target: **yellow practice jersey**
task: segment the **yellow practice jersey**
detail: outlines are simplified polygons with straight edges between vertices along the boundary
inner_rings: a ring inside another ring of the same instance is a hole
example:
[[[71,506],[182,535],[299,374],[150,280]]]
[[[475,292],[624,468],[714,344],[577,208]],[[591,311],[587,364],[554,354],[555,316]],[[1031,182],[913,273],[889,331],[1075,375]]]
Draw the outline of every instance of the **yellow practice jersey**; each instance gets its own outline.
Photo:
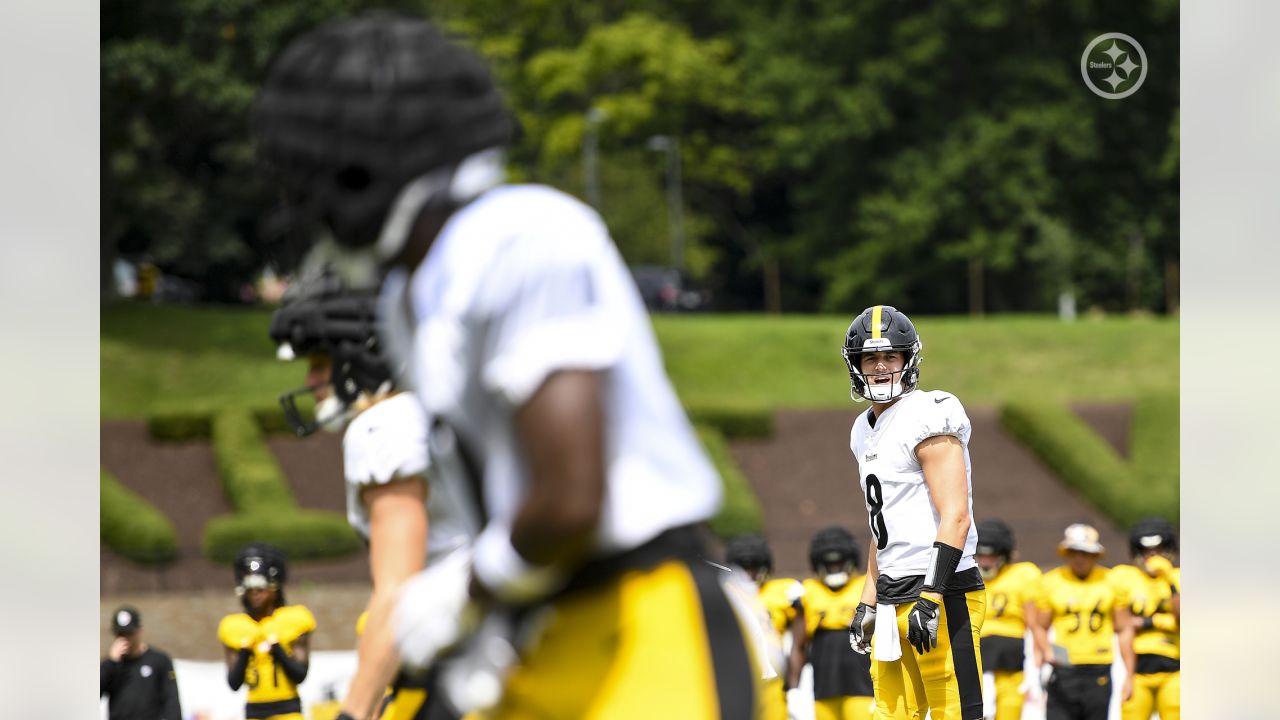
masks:
[[[811,638],[818,629],[841,630],[847,631],[861,599],[866,575],[854,576],[843,588],[833,591],[818,579],[810,578],[803,581],[804,596],[803,601],[806,618],[807,635]]]
[[[1139,655],[1159,655],[1175,660],[1180,658],[1180,634],[1177,620],[1173,613],[1172,602],[1174,591],[1169,582],[1149,576],[1144,570],[1132,565],[1121,565],[1111,569],[1111,579],[1120,594],[1120,602],[1127,606],[1136,618],[1152,618],[1151,628],[1137,632],[1134,641],[1134,652]],[[1180,571],[1175,568],[1170,579],[1175,587],[1180,585]]]
[[[1114,610],[1117,605],[1118,591],[1109,579],[1109,569],[1097,565],[1085,579],[1078,578],[1064,565],[1046,573],[1041,577],[1036,595],[1036,606],[1039,612],[1051,612],[1056,644],[1066,648],[1070,663],[1074,665],[1110,664],[1113,659]]]
[[[1025,602],[1034,601],[1042,573],[1034,563],[1021,562],[1003,566],[995,579],[986,582],[987,611],[981,630],[981,637],[999,636],[1022,639],[1027,627],[1024,611]]]
[[[800,582],[789,578],[778,578],[768,580],[762,584],[759,590],[759,600],[768,612],[772,623],[776,631],[781,634],[787,631],[798,612],[798,606],[804,591],[803,587]]]
[[[307,608],[299,605],[279,607],[270,615],[257,622],[246,613],[237,613],[223,617],[218,630],[219,640],[230,649],[252,648],[253,652],[245,673],[245,685],[249,688],[247,703],[266,703],[298,698],[297,688],[280,667],[276,667],[269,650],[272,639],[287,652],[291,652],[293,643],[300,637],[313,631],[316,626],[314,616]]]

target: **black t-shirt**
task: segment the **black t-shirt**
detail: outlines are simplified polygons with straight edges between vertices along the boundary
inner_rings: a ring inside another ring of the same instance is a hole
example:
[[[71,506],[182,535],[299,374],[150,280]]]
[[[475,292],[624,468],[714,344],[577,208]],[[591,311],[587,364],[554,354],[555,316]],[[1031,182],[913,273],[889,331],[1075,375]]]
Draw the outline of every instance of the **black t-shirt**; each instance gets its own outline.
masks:
[[[183,720],[172,662],[168,655],[154,648],[149,648],[137,657],[123,657],[119,663],[104,658],[100,667],[100,694],[108,698],[109,720]]]

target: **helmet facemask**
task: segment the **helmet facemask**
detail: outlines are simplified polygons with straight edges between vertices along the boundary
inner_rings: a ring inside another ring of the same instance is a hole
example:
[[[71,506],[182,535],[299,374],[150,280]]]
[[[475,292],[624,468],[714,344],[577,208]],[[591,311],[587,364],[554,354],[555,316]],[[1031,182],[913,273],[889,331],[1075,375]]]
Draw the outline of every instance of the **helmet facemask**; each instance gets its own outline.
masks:
[[[849,372],[851,387],[851,399],[856,402],[869,401],[877,403],[886,403],[901,397],[917,388],[919,376],[919,366],[921,359],[921,344],[918,339],[910,345],[892,345],[887,338],[868,339],[860,349],[842,348],[842,354]],[[904,362],[902,369],[888,373],[864,373],[860,365],[864,355],[877,352],[899,352],[903,354]],[[887,374],[892,380],[888,383],[875,383],[871,380]]]

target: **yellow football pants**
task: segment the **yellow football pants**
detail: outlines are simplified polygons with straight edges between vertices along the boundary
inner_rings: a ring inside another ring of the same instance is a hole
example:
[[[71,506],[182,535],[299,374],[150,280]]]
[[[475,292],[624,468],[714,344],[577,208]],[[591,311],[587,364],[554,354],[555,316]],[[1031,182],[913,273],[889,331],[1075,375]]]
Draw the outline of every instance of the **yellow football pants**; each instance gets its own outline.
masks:
[[[650,569],[628,571],[595,587],[580,589],[555,600],[539,621],[543,624],[508,680],[502,701],[486,717],[515,720],[731,720],[760,717],[763,685],[755,658],[750,655],[740,626],[713,568],[670,559]]]
[[[845,696],[815,700],[815,720],[871,720],[873,713],[874,702],[872,697],[852,696]]]
[[[1180,672],[1166,672],[1164,673],[1136,674],[1133,685],[1133,693],[1131,699],[1122,705],[1122,720],[1149,720],[1154,712],[1158,712],[1161,720],[1180,720]]]
[[[1021,720],[1025,698],[1024,693],[1020,690],[1024,677],[1024,671],[994,671],[996,694],[996,709],[995,720]]]
[[[765,720],[788,720],[785,689],[781,676],[772,679],[763,681],[760,719]]]
[[[914,601],[898,605],[896,615],[903,657],[896,661],[882,662],[872,659],[871,672],[876,698],[875,720],[920,720],[928,712],[932,720],[981,720],[983,715],[982,676],[979,635],[985,615],[986,594],[983,588],[966,594],[945,596],[939,612],[938,646],[924,654],[918,654],[908,641],[907,617]],[[877,616],[877,622],[885,621]]]

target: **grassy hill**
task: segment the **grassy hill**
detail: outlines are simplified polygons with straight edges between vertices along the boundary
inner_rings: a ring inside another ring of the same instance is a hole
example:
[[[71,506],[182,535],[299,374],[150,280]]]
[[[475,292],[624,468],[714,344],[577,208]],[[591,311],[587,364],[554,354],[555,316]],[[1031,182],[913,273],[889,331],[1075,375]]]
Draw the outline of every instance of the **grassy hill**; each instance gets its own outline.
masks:
[[[1046,316],[999,316],[982,319],[944,317],[915,319],[924,340],[922,387],[948,389],[970,404],[994,404],[1019,397],[1035,397],[1057,402],[1128,401],[1153,391],[1178,391],[1178,324],[1176,319],[1119,317],[1064,323]],[[282,391],[302,385],[302,366],[278,361],[266,333],[271,310],[114,304],[101,308],[101,414],[108,418],[138,418],[151,413],[215,408],[230,405],[270,406]],[[690,315],[656,317],[654,322],[671,377],[686,405],[833,408],[849,404],[847,375],[838,351],[850,317],[822,316]]]

